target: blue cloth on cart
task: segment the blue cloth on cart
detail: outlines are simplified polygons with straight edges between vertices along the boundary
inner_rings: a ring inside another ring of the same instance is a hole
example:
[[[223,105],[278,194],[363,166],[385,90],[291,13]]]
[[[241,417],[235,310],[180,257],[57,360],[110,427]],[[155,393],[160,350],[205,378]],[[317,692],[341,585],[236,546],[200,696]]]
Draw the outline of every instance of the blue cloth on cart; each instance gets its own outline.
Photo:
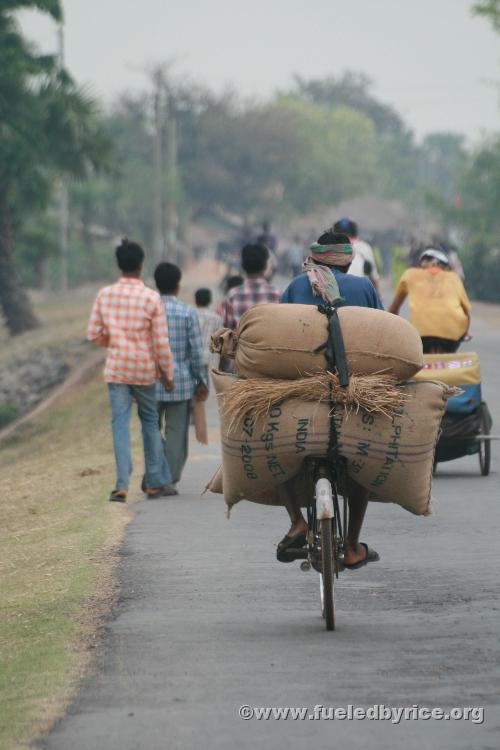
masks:
[[[453,414],[471,414],[481,403],[481,384],[468,384],[468,385],[457,386],[461,388],[461,393],[448,399],[446,407],[446,413]]]

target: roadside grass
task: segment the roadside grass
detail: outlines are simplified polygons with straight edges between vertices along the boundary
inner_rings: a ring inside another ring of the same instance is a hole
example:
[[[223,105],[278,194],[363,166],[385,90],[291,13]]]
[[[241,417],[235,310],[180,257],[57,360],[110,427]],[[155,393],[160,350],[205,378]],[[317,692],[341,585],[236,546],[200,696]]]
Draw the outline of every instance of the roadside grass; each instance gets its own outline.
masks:
[[[0,367],[8,365],[9,361],[18,355],[34,349],[55,345],[68,347],[68,354],[74,348],[81,346],[85,339],[85,330],[91,304],[97,288],[91,287],[86,287],[63,295],[55,293],[43,294],[35,292],[32,296],[35,311],[42,325],[19,336],[9,337],[6,327],[0,324]]]
[[[99,375],[83,387],[66,395],[52,410],[37,421],[24,426],[0,446],[1,491],[0,496],[0,578],[2,591],[0,625],[0,750],[24,750],[35,737],[46,731],[63,710],[89,662],[99,634],[99,625],[113,603],[115,591],[112,573],[124,527],[130,516],[126,506],[107,503],[107,497],[113,484],[114,472],[106,389]],[[135,465],[141,466],[139,430],[134,418],[132,431]]]
[[[19,426],[0,446],[0,750],[26,750],[63,712],[88,666],[99,637],[101,623],[113,604],[116,592],[113,572],[123,531],[130,516],[127,507],[106,502],[113,483],[114,471],[106,388],[99,375],[87,384],[67,392],[50,410]],[[31,294],[41,327],[11,339],[0,322],[0,368],[9,367],[16,356],[46,346],[64,347],[75,367],[91,346],[85,343],[85,329],[97,284],[65,293]],[[215,281],[214,268],[201,265],[189,271],[181,297],[191,304],[195,287]],[[140,435],[137,418],[132,420],[132,443],[135,467],[142,466]],[[141,470],[134,475],[137,489]]]

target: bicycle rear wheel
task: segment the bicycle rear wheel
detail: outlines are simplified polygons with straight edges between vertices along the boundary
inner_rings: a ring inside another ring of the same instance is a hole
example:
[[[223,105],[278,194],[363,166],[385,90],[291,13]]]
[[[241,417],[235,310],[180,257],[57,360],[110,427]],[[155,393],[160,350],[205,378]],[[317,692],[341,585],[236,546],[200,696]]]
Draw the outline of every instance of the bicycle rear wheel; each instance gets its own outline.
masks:
[[[333,538],[332,519],[322,519],[320,523],[321,557],[322,566],[321,581],[321,587],[323,610],[323,614],[325,621],[326,629],[330,631],[335,629],[335,579],[333,557]]]
[[[491,445],[489,440],[479,440],[479,456],[480,470],[482,475],[485,476],[489,475],[491,458]],[[489,435],[490,431],[490,424],[486,408],[482,403],[479,408],[480,424],[480,430],[482,435]]]

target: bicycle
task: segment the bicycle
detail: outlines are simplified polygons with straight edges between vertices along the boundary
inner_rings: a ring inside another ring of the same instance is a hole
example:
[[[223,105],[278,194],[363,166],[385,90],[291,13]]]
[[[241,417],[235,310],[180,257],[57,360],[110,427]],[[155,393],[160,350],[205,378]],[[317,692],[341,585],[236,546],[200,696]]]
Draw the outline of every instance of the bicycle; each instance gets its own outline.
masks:
[[[307,546],[301,549],[289,549],[286,554],[290,560],[302,559],[301,570],[308,572],[312,566],[320,575],[320,593],[322,614],[327,631],[335,630],[335,582],[343,565],[343,561],[347,544],[348,503],[346,490],[338,491],[345,486],[345,465],[335,449],[338,444],[335,422],[333,397],[331,398],[332,414],[330,421],[330,449],[327,457],[311,457],[305,460],[305,470],[314,483],[314,493],[309,491],[306,504],[307,512]],[[337,372],[340,385],[344,387],[350,383],[343,339],[336,306],[329,304],[318,305],[318,310],[328,317],[328,340],[324,343],[325,355],[329,370]],[[340,511],[339,493],[343,495],[343,515]]]
[[[309,458],[306,462],[306,470],[314,487],[314,492],[308,493],[307,512],[307,546],[300,549],[290,549],[285,551],[289,560],[302,559],[301,571],[309,571],[312,567],[320,574],[320,594],[322,615],[325,621],[326,630],[331,631],[335,629],[335,581],[343,567],[343,562],[346,546],[348,511],[347,498],[344,494],[342,513],[339,501],[339,474],[325,458]]]

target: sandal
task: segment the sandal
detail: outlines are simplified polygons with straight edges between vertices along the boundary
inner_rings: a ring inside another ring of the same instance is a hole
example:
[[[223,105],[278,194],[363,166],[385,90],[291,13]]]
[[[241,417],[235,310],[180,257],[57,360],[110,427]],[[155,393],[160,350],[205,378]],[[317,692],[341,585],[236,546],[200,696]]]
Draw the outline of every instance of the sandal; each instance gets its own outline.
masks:
[[[179,494],[177,490],[173,487],[169,485],[164,486],[159,488],[146,488],[146,495],[148,499],[154,499],[162,497],[170,496],[174,496]]]
[[[127,491],[123,489],[116,489],[111,492],[109,497],[109,501],[113,502],[117,502],[126,503]]]
[[[299,549],[305,546],[307,541],[305,535],[299,535],[295,537],[285,536],[278,545],[276,555],[278,561],[285,563],[293,562],[293,558],[291,558],[286,554],[286,550],[293,549]]]
[[[366,550],[366,556],[361,560],[355,563],[349,565],[349,564],[344,563],[343,566],[345,569],[354,570],[358,569],[364,566],[370,562],[381,560],[379,554],[374,550],[368,547],[368,545],[364,543],[360,543]]]

